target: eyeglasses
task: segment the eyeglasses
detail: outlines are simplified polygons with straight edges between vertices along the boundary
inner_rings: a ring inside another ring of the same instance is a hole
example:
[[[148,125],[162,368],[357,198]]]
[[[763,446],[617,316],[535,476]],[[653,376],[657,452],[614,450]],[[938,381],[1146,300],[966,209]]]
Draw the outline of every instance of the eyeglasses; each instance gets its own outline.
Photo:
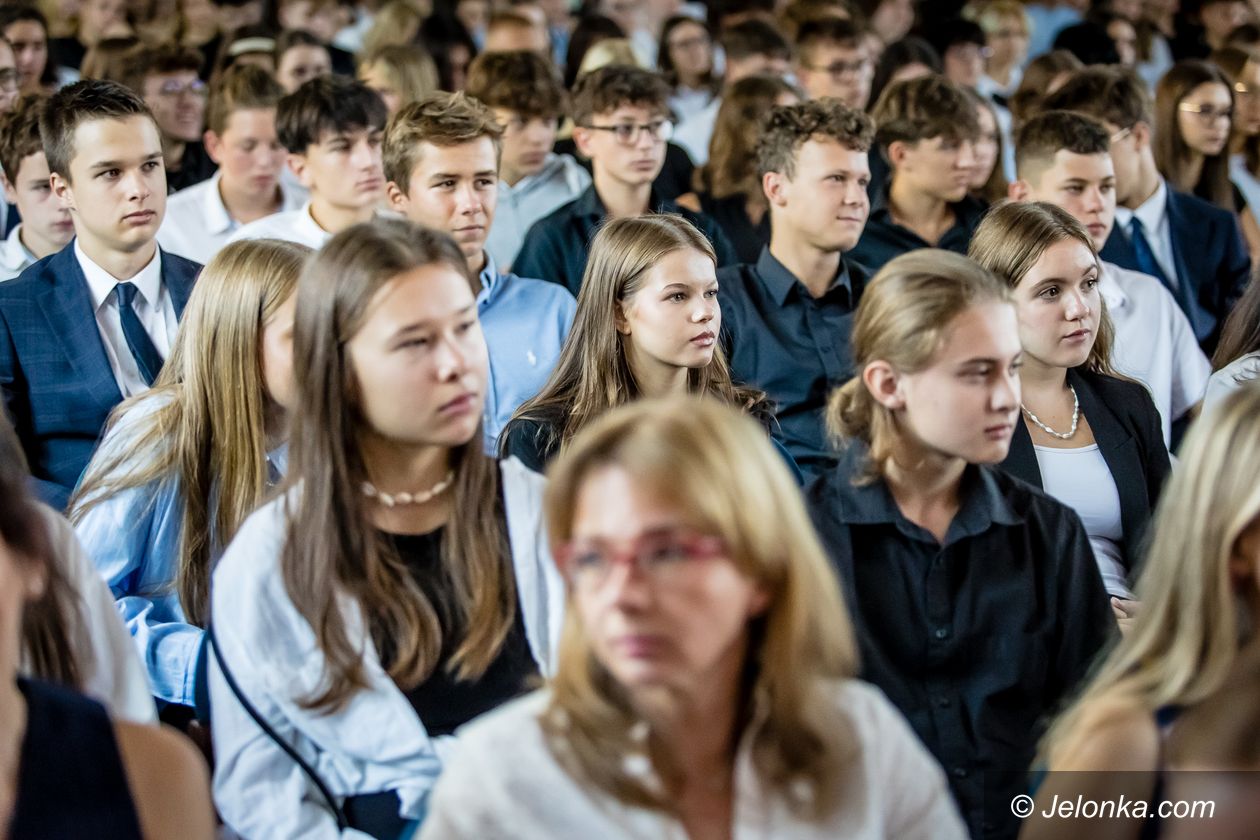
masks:
[[[699,562],[720,557],[727,553],[727,547],[721,538],[680,529],[647,533],[620,550],[598,541],[575,540],[562,544],[556,551],[556,562],[574,590],[595,591],[606,584],[614,568],[619,565],[629,566],[655,583],[666,583],[682,574]]]
[[[624,146],[634,146],[639,140],[642,132],[646,131],[654,139],[658,141],[668,141],[673,135],[673,123],[668,120],[656,120],[646,124],[621,123],[611,126],[588,125],[583,127],[588,129],[613,133],[617,142]]]
[[[1178,105],[1179,111],[1195,114],[1203,125],[1211,125],[1220,119],[1231,120],[1233,115],[1233,108],[1218,109],[1210,105],[1198,105],[1193,103],[1183,102]]]
[[[708,47],[711,42],[708,37],[703,35],[680,39],[668,43],[669,49],[691,49],[699,47]]]
[[[1240,96],[1253,97],[1260,93],[1260,89],[1254,87],[1241,82],[1237,82],[1233,84],[1233,90]]]
[[[173,80],[165,82],[158,88],[158,94],[163,97],[174,99],[185,93],[198,97],[204,97],[208,91],[205,83],[199,79],[195,79],[187,83],[183,83]]]
[[[20,74],[16,69],[8,68],[0,70],[0,89],[10,91],[18,88],[20,80]]]
[[[864,58],[851,62],[839,61],[826,65],[804,65],[811,70],[826,73],[833,78],[837,79],[851,73],[855,74],[865,72],[870,66],[869,59]]]

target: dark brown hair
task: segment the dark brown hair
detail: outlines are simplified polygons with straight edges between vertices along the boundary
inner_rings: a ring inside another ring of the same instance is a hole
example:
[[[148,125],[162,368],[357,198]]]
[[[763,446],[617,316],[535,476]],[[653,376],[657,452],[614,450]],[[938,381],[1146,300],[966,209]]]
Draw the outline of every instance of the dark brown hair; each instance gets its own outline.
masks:
[[[980,132],[978,117],[971,101],[960,87],[942,76],[932,75],[893,83],[885,89],[872,110],[871,116],[876,126],[875,141],[884,152],[894,142],[913,143],[939,137],[955,140],[975,140]]]
[[[152,120],[152,114],[142,99],[129,88],[114,82],[95,80],[82,80],[61,89],[51,96],[40,117],[40,131],[50,171],[60,175],[67,181],[71,180],[69,166],[75,154],[74,135],[79,125],[87,121],[107,119],[122,120],[135,116],[143,116]]]
[[[588,125],[595,115],[608,113],[626,105],[643,107],[664,113],[668,111],[669,86],[659,74],[626,65],[609,65],[590,72],[578,79],[573,92],[572,101],[573,121],[578,125]]]
[[[1224,322],[1216,351],[1212,358],[1212,368],[1217,371],[1246,354],[1260,351],[1260,283],[1256,279],[1254,271],[1252,278],[1243,294]]]
[[[361,487],[368,477],[359,441],[363,425],[354,395],[357,385],[347,345],[361,327],[377,293],[397,276],[420,266],[442,264],[472,283],[465,257],[450,235],[397,219],[379,219],[350,227],[332,238],[307,266],[299,283],[294,336],[294,357],[305,362],[305,375],[298,377],[291,427],[289,472],[285,508],[288,524],[281,565],[286,590],[297,612],[310,624],[327,664],[322,691],[301,701],[308,706],[332,711],[341,708],[356,690],[366,687],[362,650],[352,642],[339,600],[348,594],[360,604],[371,638],[391,640],[382,664],[399,685],[415,686],[431,675],[443,650],[454,650],[448,668],[462,680],[481,676],[496,657],[514,621],[516,593],[502,517],[497,464],[482,454],[482,430],[451,452],[453,514],[442,539],[441,572],[452,583],[454,624],[467,629],[460,639],[444,639],[437,612],[388,541],[371,526]]]
[[[405,106],[391,119],[385,135],[383,154],[384,176],[406,193],[419,153],[419,145],[426,142],[443,148],[474,141],[484,136],[492,139],[497,161],[501,148],[502,128],[489,108],[477,100],[461,93],[438,93],[420,101]]]
[[[848,107],[833,99],[826,98],[773,108],[757,143],[756,155],[758,176],[773,171],[793,179],[797,154],[802,145],[810,139],[820,137],[834,140],[852,151],[861,152],[869,151],[875,132],[871,119],[862,111]]]
[[[553,119],[563,116],[566,110],[567,94],[549,62],[532,51],[487,52],[477,56],[469,67],[465,93],[492,108],[502,108],[514,111],[526,119],[536,118]]]
[[[1019,85],[1010,100],[1010,108],[1015,129],[1034,116],[1043,108],[1043,101],[1049,94],[1049,88],[1055,78],[1065,73],[1075,73],[1085,68],[1077,57],[1067,50],[1053,50],[1032,60],[1025,69]]]
[[[1110,134],[1102,123],[1086,115],[1071,111],[1047,111],[1030,120],[1020,128],[1016,136],[1015,151],[1018,177],[1028,179],[1035,169],[1037,174],[1051,165],[1056,154],[1062,150],[1081,155],[1108,154],[1110,149]]]
[[[44,96],[28,95],[19,100],[11,112],[0,116],[0,165],[9,181],[16,187],[18,182],[18,174],[22,162],[27,156],[44,151],[40,133],[39,123],[44,103]]]
[[[190,72],[199,73],[203,63],[203,58],[200,52],[194,49],[171,44],[139,49],[129,54],[123,64],[123,83],[143,96],[145,81],[149,76],[181,72]]]
[[[317,144],[324,133],[362,130],[379,131],[384,129],[387,117],[386,107],[379,95],[359,81],[331,74],[309,80],[296,91],[282,98],[277,107],[276,127],[278,140],[292,154],[304,154],[311,145]]]
[[[769,75],[756,75],[740,79],[725,92],[715,121],[708,162],[695,171],[695,188],[718,199],[741,194],[752,200],[764,199],[758,178],[756,153],[766,117],[777,104],[778,98],[786,94],[798,95],[794,88],[780,77]]]
[[[1233,188],[1229,173],[1229,151],[1228,144],[1216,155],[1204,156],[1198,182],[1190,183],[1184,172],[1185,164],[1196,154],[1185,142],[1178,120],[1181,102],[1196,88],[1203,84],[1220,84],[1229,94],[1231,111],[1234,105],[1234,94],[1231,81],[1214,63],[1198,60],[1186,60],[1177,63],[1161,78],[1156,88],[1153,152],[1158,169],[1174,188],[1195,194],[1226,210],[1235,211]]]
[[[1260,64],[1260,54],[1253,47],[1231,44],[1214,51],[1209,59],[1218,67],[1236,84],[1246,68],[1248,64]],[[1245,137],[1242,141],[1242,152],[1249,172],[1255,175],[1260,174],[1260,134]],[[1236,125],[1233,130],[1233,136],[1237,139],[1238,133]]]
[[[1143,82],[1133,73],[1120,67],[1088,67],[1074,74],[1060,89],[1043,100],[1042,105],[1046,110],[1071,110],[1078,111],[1123,129],[1130,128],[1140,122],[1152,125],[1152,104]]]
[[[283,89],[270,73],[255,65],[241,64],[229,68],[214,82],[209,96],[206,113],[206,124],[208,129],[220,135],[224,132],[232,114],[240,110],[276,108],[284,93]]]

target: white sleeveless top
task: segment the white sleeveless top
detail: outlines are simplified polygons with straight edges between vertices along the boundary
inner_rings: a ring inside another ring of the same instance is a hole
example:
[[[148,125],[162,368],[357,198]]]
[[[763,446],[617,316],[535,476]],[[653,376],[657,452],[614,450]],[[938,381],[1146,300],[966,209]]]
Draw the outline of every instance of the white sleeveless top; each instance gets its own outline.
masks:
[[[1045,492],[1074,510],[1082,520],[1107,592],[1118,597],[1129,599],[1134,597],[1127,584],[1121,544],[1124,538],[1119,493],[1114,479],[1097,444],[1068,450],[1034,445]]]

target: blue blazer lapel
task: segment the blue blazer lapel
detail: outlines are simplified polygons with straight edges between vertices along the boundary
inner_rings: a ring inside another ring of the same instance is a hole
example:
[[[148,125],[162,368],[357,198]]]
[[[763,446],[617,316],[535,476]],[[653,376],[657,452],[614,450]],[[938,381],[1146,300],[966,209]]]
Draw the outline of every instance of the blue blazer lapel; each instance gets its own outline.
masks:
[[[51,258],[45,268],[47,283],[38,296],[39,305],[49,323],[51,333],[57,340],[80,380],[105,401],[115,404],[124,398],[113,375],[96,322],[95,312],[86,279],[74,255],[73,242]]]
[[[182,315],[192,290],[197,274],[197,264],[181,260],[175,255],[162,251],[161,256],[162,279],[171,296],[177,318],[182,320]]]

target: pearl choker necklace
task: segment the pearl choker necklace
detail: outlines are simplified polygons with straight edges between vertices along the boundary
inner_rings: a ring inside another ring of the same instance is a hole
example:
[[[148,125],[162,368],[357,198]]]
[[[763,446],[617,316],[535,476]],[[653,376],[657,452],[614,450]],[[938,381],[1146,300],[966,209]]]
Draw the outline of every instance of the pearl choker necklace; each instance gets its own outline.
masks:
[[[427,490],[416,493],[403,492],[396,494],[390,494],[379,490],[370,482],[364,481],[361,487],[364,496],[377,500],[388,509],[399,505],[424,504],[448,489],[454,479],[454,471],[449,471],[442,481]]]
[[[1074,388],[1069,385],[1069,389],[1073,395],[1074,405],[1070,430],[1065,433],[1058,432],[1044,423],[1021,402],[1021,408],[1031,421],[1041,429],[1053,437],[1064,440],[1070,440],[1075,434],[1078,427],[1080,412],[1079,400]]]

